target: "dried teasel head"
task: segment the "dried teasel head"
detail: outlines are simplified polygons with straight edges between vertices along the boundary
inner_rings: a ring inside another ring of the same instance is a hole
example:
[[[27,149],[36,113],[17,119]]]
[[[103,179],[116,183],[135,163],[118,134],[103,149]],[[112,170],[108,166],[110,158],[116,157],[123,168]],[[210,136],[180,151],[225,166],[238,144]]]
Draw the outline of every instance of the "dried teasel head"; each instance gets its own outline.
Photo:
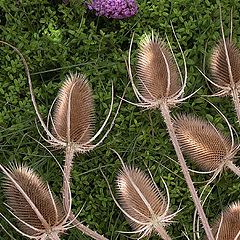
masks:
[[[238,202],[234,202],[236,203],[231,204],[227,209],[223,211],[221,215],[212,226],[212,231],[214,236],[216,240],[239,240],[240,238],[240,203]]]
[[[180,115],[176,117],[173,123],[178,141],[181,147],[182,151],[186,154],[200,167],[204,170],[209,171],[221,171],[225,165],[226,166],[230,167],[237,151],[237,148],[231,140],[218,130],[214,126],[208,122],[197,117],[188,115]]]
[[[3,190],[6,197],[6,201],[9,208],[9,212],[16,218],[19,229],[17,228],[11,223],[1,214],[4,219],[22,235],[32,239],[50,239],[54,240],[59,239],[59,235],[63,233],[67,229],[65,226],[67,219],[64,215],[63,206],[55,196],[51,192],[46,183],[29,168],[25,166],[11,166],[9,169],[0,165],[1,170],[5,173],[5,177],[3,185]]]
[[[125,215],[130,224],[134,231],[131,233],[136,233],[141,234],[139,239],[145,236],[150,236],[153,232],[157,232],[164,239],[171,239],[166,237],[168,236],[165,227],[170,223],[172,219],[177,213],[170,214],[169,207],[169,194],[167,201],[163,194],[158,188],[153,180],[150,178],[143,172],[137,168],[133,167],[128,167],[124,165],[122,169],[119,173],[116,180],[116,188],[119,201],[120,204],[119,207]]]
[[[239,124],[240,122],[240,105],[239,101],[240,83],[240,75],[239,71],[240,65],[240,49],[233,43],[232,38],[232,11],[231,14],[231,28],[230,26],[231,31],[229,39],[225,39],[222,18],[221,7],[220,10],[220,17],[221,27],[222,39],[215,47],[212,54],[210,61],[210,66],[212,77],[212,81],[202,73],[206,79],[214,85],[217,89],[216,93],[211,96],[220,96],[231,95],[234,106],[237,116]]]
[[[179,75],[177,67],[171,52],[163,41],[157,37],[152,37],[146,36],[144,40],[140,44],[140,48],[138,54],[137,71],[137,75],[139,79],[139,84],[140,92],[142,96],[150,101],[152,101],[170,97],[170,96],[176,94],[180,90],[180,86]]]
[[[66,79],[62,86],[60,90],[56,101],[54,113],[53,118],[53,127],[52,129],[53,133],[59,141],[62,141],[68,144],[84,145],[92,139],[94,124],[94,111],[92,91],[85,77],[79,74],[70,74]]]
[[[140,47],[138,52],[137,67],[136,71],[138,79],[138,87],[136,87],[132,79],[129,62],[129,73],[132,84],[135,94],[140,102],[138,105],[143,107],[150,108],[158,108],[164,103],[169,106],[173,106],[177,103],[182,101],[182,99],[178,99],[182,96],[186,82],[186,77],[187,73],[184,55],[185,76],[183,80],[183,78],[172,51],[171,47],[169,49],[166,43],[157,36],[153,35],[146,35],[140,43]]]
[[[240,84],[240,71],[239,73],[240,65],[240,51],[237,47],[232,41],[228,40],[221,40],[216,46],[213,51],[210,62],[210,65],[213,81],[217,87],[218,88],[220,89],[220,94],[222,95],[226,95],[230,94],[234,90],[238,90],[239,92]]]

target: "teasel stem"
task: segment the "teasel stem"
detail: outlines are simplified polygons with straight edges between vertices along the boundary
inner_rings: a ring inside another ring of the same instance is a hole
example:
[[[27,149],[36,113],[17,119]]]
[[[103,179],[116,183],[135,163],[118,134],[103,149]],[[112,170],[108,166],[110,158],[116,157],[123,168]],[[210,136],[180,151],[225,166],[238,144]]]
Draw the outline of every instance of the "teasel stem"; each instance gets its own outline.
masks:
[[[96,232],[92,230],[88,227],[87,227],[77,220],[74,214],[71,211],[69,219],[73,221],[73,225],[82,232],[86,235],[92,238],[92,239],[99,240],[108,240],[108,239]]]
[[[56,234],[52,235],[49,239],[54,240],[60,240],[60,237]]]
[[[234,104],[235,109],[237,116],[238,122],[240,125],[240,106],[239,97],[237,89],[233,89],[232,92],[232,96]]]
[[[172,240],[172,239],[168,234],[164,227],[158,224],[159,225],[155,226],[155,229],[159,235],[163,240]]]
[[[65,153],[64,175],[63,184],[63,202],[66,213],[67,212],[70,205],[69,193],[68,192],[71,175],[72,165],[74,155],[75,151],[74,152],[74,148],[71,144],[67,146]],[[108,239],[94,231],[87,227],[77,220],[75,215],[74,215],[71,210],[69,217],[70,220],[73,221],[74,226],[86,235],[94,239],[99,240],[108,240]]]
[[[235,165],[232,161],[230,161],[225,165],[230,169],[234,172],[234,173],[240,177],[240,168]]]
[[[204,229],[208,238],[208,240],[214,240],[214,238],[210,227],[207,218],[205,214],[199,198],[196,191],[194,186],[185,161],[178,142],[177,137],[174,130],[172,121],[171,119],[169,107],[168,108],[167,103],[162,103],[160,107],[161,112],[167,127],[171,140],[177,155],[183,174],[187,184],[192,197],[194,203],[196,207]]]
[[[66,149],[65,156],[64,172],[63,185],[63,202],[66,212],[69,207],[70,202],[69,195],[68,190],[69,192],[69,186],[71,173],[72,165],[74,154],[74,150],[72,146],[73,145],[68,145]]]

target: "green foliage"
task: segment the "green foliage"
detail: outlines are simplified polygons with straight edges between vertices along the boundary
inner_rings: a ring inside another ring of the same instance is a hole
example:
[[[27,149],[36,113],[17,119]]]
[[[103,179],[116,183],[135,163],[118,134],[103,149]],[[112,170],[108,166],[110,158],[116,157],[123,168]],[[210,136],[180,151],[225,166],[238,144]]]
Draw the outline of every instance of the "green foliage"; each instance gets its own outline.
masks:
[[[48,0],[30,0],[18,1],[0,0],[0,39],[12,44],[19,49],[26,58],[31,72],[35,94],[40,110],[46,121],[48,112],[66,73],[78,71],[85,74],[93,87],[96,113],[96,130],[100,127],[107,115],[111,99],[111,81],[114,85],[115,96],[121,96],[129,80],[125,63],[132,33],[135,33],[132,56],[133,70],[136,59],[136,50],[143,33],[154,31],[164,38],[167,33],[180,66],[184,64],[170,25],[172,23],[187,60],[188,70],[188,80],[185,95],[189,94],[202,87],[190,100],[173,109],[173,114],[181,112],[196,114],[205,118],[227,133],[229,133],[225,122],[217,112],[201,95],[211,94],[206,81],[196,67],[205,71],[209,75],[208,64],[209,56],[214,45],[220,38],[219,1],[209,0],[169,0],[139,0],[139,13],[134,17],[123,20],[113,20],[95,16],[87,10],[82,1],[72,0],[68,5],[54,4]],[[91,153],[75,157],[72,178],[73,209],[76,213],[83,207],[79,217],[86,225],[111,239],[127,239],[126,235],[116,232],[131,230],[123,216],[114,204],[105,181],[100,171],[101,167],[113,189],[115,176],[121,164],[116,156],[110,149],[115,149],[123,158],[126,163],[135,164],[142,169],[150,168],[158,187],[165,189],[160,177],[166,181],[170,191],[172,211],[177,210],[180,205],[184,208],[178,215],[175,223],[168,227],[171,236],[183,239],[183,230],[192,238],[192,219],[194,207],[178,164],[172,160],[177,160],[160,113],[156,111],[146,111],[124,102],[113,129],[103,144]],[[64,154],[45,145],[36,128],[35,120],[36,116],[31,101],[24,69],[19,57],[12,50],[5,46],[1,46],[0,50],[0,161],[5,164],[15,161],[27,163],[43,176],[57,195],[61,196],[62,175],[59,168],[50,152],[54,154],[56,160],[63,164]],[[232,173],[226,172],[216,184],[206,203],[206,213],[211,221],[228,203],[239,199],[239,182]],[[226,37],[229,33],[230,19],[230,11],[233,7],[233,39],[238,40],[240,35],[239,18],[240,2],[236,0],[221,0]],[[209,98],[228,118],[231,124],[239,130],[232,104],[229,98]],[[62,239],[89,239],[72,228]],[[17,239],[23,239],[1,219],[0,223]],[[136,103],[132,88],[128,87],[125,98]],[[195,182],[207,180],[209,176],[192,174]],[[10,217],[3,205],[4,197],[0,193],[0,211]],[[3,230],[1,239],[11,239]],[[120,99],[115,97],[114,112]],[[203,184],[196,184],[201,191]],[[190,169],[196,167],[189,162]],[[159,239],[156,235],[153,239]]]

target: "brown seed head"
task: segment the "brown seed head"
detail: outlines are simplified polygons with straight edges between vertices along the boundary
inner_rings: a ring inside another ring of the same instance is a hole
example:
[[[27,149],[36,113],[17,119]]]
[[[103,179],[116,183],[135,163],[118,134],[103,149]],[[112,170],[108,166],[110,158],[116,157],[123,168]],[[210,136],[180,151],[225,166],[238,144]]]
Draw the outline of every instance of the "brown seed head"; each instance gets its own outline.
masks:
[[[62,87],[59,92],[54,113],[53,122],[53,130],[54,134],[58,139],[68,143],[70,142],[72,143],[83,144],[90,140],[92,136],[94,125],[94,111],[93,102],[92,91],[85,77],[81,75],[77,74],[70,74],[66,79]]]
[[[226,48],[225,50],[224,41],[219,42],[215,48],[214,49],[211,58],[210,64],[211,72],[213,77],[213,81],[220,86],[225,87],[229,87],[234,88],[240,84],[240,51],[232,41],[226,40]],[[228,64],[226,56],[226,49],[229,57],[230,67]],[[229,67],[232,73],[232,77],[229,71]]]
[[[52,197],[47,186],[32,170],[27,167],[21,166],[17,166],[8,171],[10,175],[18,184],[22,188],[26,195],[34,204],[49,226],[49,229],[45,229],[42,223],[33,209],[22,193],[18,190],[16,186],[11,179],[6,176],[3,187],[5,195],[6,195],[7,203],[11,210],[19,219],[36,228],[40,230],[49,230],[51,227],[56,226],[60,223],[63,218],[63,210],[62,206],[58,200],[54,197]],[[38,235],[39,233],[18,220],[18,224],[20,229],[25,233],[29,235]],[[54,206],[55,203],[56,209]]]
[[[137,75],[139,79],[139,88],[141,93],[144,97],[150,101],[154,101],[161,100],[169,97],[176,94],[181,88],[179,79],[179,75],[176,64],[171,53],[164,42],[157,37],[146,36],[144,40],[140,44],[140,48],[138,54]]]
[[[236,238],[237,235],[240,231],[240,203],[238,202],[237,202],[232,204],[224,211],[223,211],[221,215],[213,225],[212,230],[214,236],[217,237],[217,233],[218,235],[218,240],[236,240],[240,240],[240,234],[237,239]]]
[[[183,115],[179,115],[174,121],[174,126],[177,137],[183,153],[185,153],[200,167],[204,170],[210,171],[213,170],[218,169],[221,164],[226,160],[233,160],[227,158],[233,158],[231,143],[231,140],[213,127],[210,123],[199,118],[193,116]]]
[[[145,173],[141,171],[137,168],[124,166],[117,176],[116,185],[117,192],[122,209],[130,216],[134,219],[126,217],[130,224],[134,230],[138,230],[142,229],[145,225],[140,223],[149,223],[149,229],[148,234],[150,235],[154,228],[152,225],[157,222],[166,225],[161,221],[168,212],[167,210],[167,203],[163,195],[156,186],[153,182]],[[133,219],[138,220],[134,221]]]

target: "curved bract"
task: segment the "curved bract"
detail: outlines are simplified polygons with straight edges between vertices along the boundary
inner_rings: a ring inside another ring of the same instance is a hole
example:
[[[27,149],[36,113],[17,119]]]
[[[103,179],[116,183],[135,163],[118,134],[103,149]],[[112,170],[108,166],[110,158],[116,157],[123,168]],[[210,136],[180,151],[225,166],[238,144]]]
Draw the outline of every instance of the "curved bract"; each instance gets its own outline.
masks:
[[[5,175],[5,178],[3,186],[5,196],[7,200],[7,204],[11,213],[17,220],[19,231],[23,235],[35,239],[58,239],[58,236],[63,233],[66,229],[64,226],[67,220],[64,213],[63,207],[60,201],[53,195],[45,182],[29,168],[25,166],[13,166],[10,168],[6,168],[0,165],[1,168]]]

